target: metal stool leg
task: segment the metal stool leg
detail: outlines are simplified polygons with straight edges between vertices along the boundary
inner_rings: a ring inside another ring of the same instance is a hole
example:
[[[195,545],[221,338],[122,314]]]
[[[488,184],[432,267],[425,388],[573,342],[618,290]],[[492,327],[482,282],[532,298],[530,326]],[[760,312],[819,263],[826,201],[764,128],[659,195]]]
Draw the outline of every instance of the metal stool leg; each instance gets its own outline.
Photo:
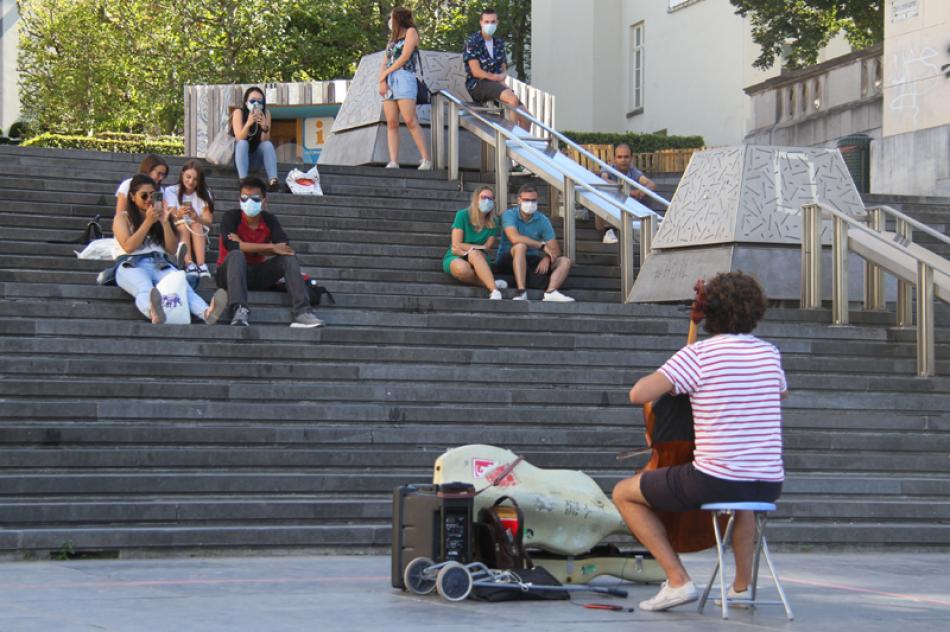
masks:
[[[787,615],[789,620],[794,620],[794,615],[789,604],[782,586],[769,554],[767,543],[763,533],[761,541],[761,545],[762,553],[764,557]]]
[[[754,523],[755,527],[754,542],[754,550],[753,563],[750,592],[750,600],[753,606],[756,599],[757,591],[757,583],[759,572],[761,547],[764,540],[764,531],[767,518],[767,514],[760,512],[754,512]]]
[[[728,619],[728,601],[726,598],[726,592],[724,580],[725,575],[724,562],[724,546],[731,536],[733,528],[735,516],[734,512],[730,511],[715,511],[712,516],[715,537],[716,539],[717,561],[716,566],[699,602],[698,608],[698,612],[702,612],[717,576],[720,575],[720,586],[722,610],[722,618]],[[730,515],[724,535],[720,533],[718,517],[724,514]]]

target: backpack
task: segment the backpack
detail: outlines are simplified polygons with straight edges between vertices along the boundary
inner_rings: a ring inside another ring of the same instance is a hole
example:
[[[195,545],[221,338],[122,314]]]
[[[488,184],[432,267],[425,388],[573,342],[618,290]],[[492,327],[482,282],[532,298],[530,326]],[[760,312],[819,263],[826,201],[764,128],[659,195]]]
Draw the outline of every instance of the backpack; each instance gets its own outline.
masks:
[[[477,559],[493,570],[517,570],[534,568],[534,565],[525,550],[523,542],[524,526],[524,514],[514,499],[509,496],[501,496],[489,507],[483,507],[479,512],[475,526],[476,552]],[[513,533],[510,527],[515,519],[518,523]],[[503,505],[507,501],[511,505]]]
[[[45,243],[66,244],[78,244],[87,245],[91,242],[103,238],[103,233],[102,228],[99,222],[101,215],[97,213],[94,218],[88,222],[82,233],[78,238],[71,240],[50,240]]]

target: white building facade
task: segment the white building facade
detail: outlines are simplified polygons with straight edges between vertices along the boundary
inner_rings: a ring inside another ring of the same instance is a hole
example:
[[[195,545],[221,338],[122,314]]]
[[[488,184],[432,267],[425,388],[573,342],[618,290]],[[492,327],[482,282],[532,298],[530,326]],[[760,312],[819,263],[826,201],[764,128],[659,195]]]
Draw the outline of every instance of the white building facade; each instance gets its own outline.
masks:
[[[751,101],[743,89],[780,74],[777,65],[768,71],[755,70],[753,63],[761,50],[752,40],[749,21],[736,15],[730,0],[534,0],[532,4],[532,85],[557,96],[559,129],[582,131],[650,133],[663,130],[676,135],[702,135],[709,146],[741,143],[752,120]],[[847,45],[838,39],[821,54],[820,61],[849,52]]]
[[[8,132],[11,125],[19,119],[20,113],[20,104],[18,90],[17,60],[19,35],[18,30],[19,15],[16,0],[0,0],[0,128],[4,133]]]

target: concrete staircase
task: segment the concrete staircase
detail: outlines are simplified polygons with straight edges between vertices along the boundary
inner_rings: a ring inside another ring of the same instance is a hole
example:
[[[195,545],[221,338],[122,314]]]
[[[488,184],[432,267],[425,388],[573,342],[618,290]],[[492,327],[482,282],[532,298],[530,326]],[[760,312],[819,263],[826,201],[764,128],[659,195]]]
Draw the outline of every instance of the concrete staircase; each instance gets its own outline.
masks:
[[[123,291],[94,285],[103,263],[76,260],[70,246],[45,242],[75,237],[96,212],[110,225],[117,182],[135,171],[133,156],[0,147],[0,444],[0,551],[20,555],[89,551],[108,552],[269,548],[364,549],[389,545],[390,490],[396,485],[429,480],[434,459],[446,448],[477,441],[508,447],[540,467],[584,469],[607,488],[641,463],[615,461],[616,452],[643,443],[640,411],[627,404],[627,390],[636,379],[659,365],[686,340],[686,314],[680,306],[620,305],[616,246],[601,245],[589,222],[579,227],[578,264],[565,291],[580,300],[572,305],[488,301],[484,290],[458,286],[440,272],[454,210],[463,207],[475,182],[448,183],[442,174],[368,168],[323,168],[324,197],[312,199],[276,194],[267,198],[287,229],[304,267],[334,293],[338,305],[318,310],[328,327],[309,331],[289,329],[285,294],[252,292],[251,327],[156,327],[146,323]],[[757,334],[781,347],[792,393],[785,407],[787,486],[769,538],[777,545],[946,547],[950,537],[950,310],[938,305],[938,379],[914,378],[914,331],[890,329],[892,314],[853,313],[854,327],[830,328],[830,313],[773,308]],[[236,178],[217,169],[209,180],[223,209],[236,197]],[[173,159],[171,183],[184,160]]]

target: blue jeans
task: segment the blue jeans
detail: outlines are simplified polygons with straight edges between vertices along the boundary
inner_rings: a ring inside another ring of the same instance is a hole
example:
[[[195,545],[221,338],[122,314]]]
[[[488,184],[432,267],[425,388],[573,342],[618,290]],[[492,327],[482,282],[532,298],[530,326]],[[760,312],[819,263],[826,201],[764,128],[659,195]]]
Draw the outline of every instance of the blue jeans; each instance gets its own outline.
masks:
[[[247,140],[236,140],[234,158],[239,178],[243,179],[248,176],[249,168],[259,169],[263,164],[268,180],[276,179],[278,170],[276,153],[273,144],[269,141],[261,141],[253,152],[249,152],[249,144]]]
[[[115,276],[116,284],[135,298],[136,307],[147,318],[151,317],[149,295],[152,288],[163,278],[172,272],[177,271],[175,267],[151,257],[143,257],[118,265]],[[208,305],[188,284],[187,289],[188,295],[189,311],[199,319],[204,320],[204,312],[208,309]]]

